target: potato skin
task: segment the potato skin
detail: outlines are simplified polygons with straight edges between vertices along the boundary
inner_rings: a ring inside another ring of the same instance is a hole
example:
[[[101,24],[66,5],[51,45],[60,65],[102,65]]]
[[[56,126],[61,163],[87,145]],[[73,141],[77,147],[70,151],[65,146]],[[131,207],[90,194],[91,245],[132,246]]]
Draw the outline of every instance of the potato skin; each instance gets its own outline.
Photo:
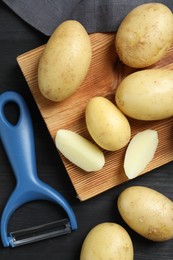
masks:
[[[145,187],[141,186],[134,186],[127,188],[119,195],[118,200],[118,208],[121,215],[125,222],[135,231],[142,236],[150,240],[155,241],[165,241],[173,238],[173,202],[162,194],[150,188]]]
[[[138,68],[144,68],[153,64],[160,60],[166,53],[168,49],[173,41],[173,16],[171,10],[166,6],[162,4],[158,3],[146,3],[148,4],[143,4],[133,9],[125,18],[120,25],[117,32],[115,42],[115,47],[118,55],[121,61],[125,64],[131,67]]]
[[[116,90],[115,96],[115,100],[116,104],[121,111],[126,115],[135,119],[142,120],[159,120],[167,118],[173,116],[173,71],[166,69],[149,69],[145,70],[142,70],[131,74],[124,79],[119,85]]]
[[[106,150],[111,151],[115,151],[125,146],[129,142],[131,135],[131,129],[129,123],[127,119],[119,109],[110,101],[104,97],[98,96],[90,99],[88,103],[85,111],[85,115],[86,125],[89,132],[94,141],[101,147]]]
[[[90,232],[89,232],[84,241],[81,249],[80,260],[104,260],[108,259],[121,260],[133,260],[134,251],[132,242],[130,237],[126,230],[121,226],[115,223],[110,222],[105,223],[107,222],[96,225]]]
[[[92,52],[91,44],[89,36],[86,31],[84,27],[78,22],[74,20],[67,20],[58,26],[53,33],[49,39],[46,45],[42,55],[39,62],[38,73],[38,83],[41,93],[47,98],[53,101],[59,102],[64,100],[73,94],[81,84],[85,78],[89,68],[91,62]]]

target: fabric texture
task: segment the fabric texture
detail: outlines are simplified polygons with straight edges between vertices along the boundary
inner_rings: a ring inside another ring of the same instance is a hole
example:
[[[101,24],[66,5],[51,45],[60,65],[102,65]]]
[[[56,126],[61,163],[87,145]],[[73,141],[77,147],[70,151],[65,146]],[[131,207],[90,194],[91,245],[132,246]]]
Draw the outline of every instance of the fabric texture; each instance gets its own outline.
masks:
[[[73,19],[78,21],[84,26],[88,33],[101,32],[112,32],[116,31],[122,20],[127,14],[130,11],[135,7],[141,4],[145,3],[154,2],[158,2],[162,3],[166,5],[173,11],[173,1],[167,0],[161,0],[154,1],[144,0],[112,0],[27,0],[1,0],[6,4],[19,16],[29,24],[46,35],[50,36],[56,27],[61,23],[66,20]]]

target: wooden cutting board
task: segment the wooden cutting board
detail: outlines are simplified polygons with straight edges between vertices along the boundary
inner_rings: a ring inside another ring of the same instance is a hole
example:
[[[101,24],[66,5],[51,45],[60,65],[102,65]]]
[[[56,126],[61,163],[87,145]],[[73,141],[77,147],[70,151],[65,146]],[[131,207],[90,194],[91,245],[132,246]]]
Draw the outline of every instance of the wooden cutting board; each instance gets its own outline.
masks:
[[[37,80],[37,71],[39,59],[45,46],[41,46],[17,57],[17,61],[27,82],[53,140],[54,141],[57,129],[69,129],[78,133],[91,140],[86,128],[84,114],[85,108],[88,101],[91,97],[102,95],[114,102],[114,94],[117,86],[123,78],[135,70],[122,64],[119,60],[115,51],[114,44],[114,40],[115,34],[99,33],[90,35],[93,51],[92,63],[90,67],[89,71],[85,80],[76,93],[66,100],[60,103],[55,103],[44,98],[39,91]],[[128,180],[124,173],[123,167],[123,163],[126,147],[116,152],[108,152],[104,151],[106,162],[102,170],[95,172],[87,173],[77,167],[71,163],[61,155],[62,159],[72,183],[76,191],[78,198],[83,201],[103,192]],[[148,128],[157,130],[159,137],[159,145],[154,158],[146,168],[142,174],[146,173],[155,168],[167,163],[173,159],[173,125],[172,118],[154,122],[146,122],[129,119],[132,130],[132,136],[138,132]],[[158,63],[152,66],[158,68],[160,67],[173,69],[173,45],[165,57]]]

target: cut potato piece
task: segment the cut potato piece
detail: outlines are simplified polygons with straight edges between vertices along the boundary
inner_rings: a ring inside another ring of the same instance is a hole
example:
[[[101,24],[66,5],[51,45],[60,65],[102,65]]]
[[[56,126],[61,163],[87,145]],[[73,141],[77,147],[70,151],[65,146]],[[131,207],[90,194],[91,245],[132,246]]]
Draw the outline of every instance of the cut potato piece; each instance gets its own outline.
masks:
[[[78,134],[72,131],[63,129],[59,129],[61,130],[58,130],[55,138],[55,142],[56,146],[59,150],[66,158],[77,166],[84,170],[88,172],[101,170],[105,163],[105,159],[104,155],[100,149],[97,146]]]
[[[140,132],[133,137],[128,146],[126,151],[124,163],[124,167],[125,173],[129,179],[132,179],[136,177],[142,173],[142,172],[148,164],[153,158],[158,145],[158,135],[157,131],[148,129],[141,132]]]

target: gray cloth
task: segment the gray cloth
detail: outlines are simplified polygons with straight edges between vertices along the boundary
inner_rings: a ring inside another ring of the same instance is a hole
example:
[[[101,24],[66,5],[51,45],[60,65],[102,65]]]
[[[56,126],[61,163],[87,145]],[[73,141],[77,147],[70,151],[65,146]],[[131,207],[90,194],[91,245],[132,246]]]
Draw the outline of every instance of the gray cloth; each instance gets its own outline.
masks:
[[[99,32],[112,32],[116,31],[120,23],[127,13],[137,6],[144,3],[154,2],[158,2],[162,3],[166,5],[173,11],[173,0],[160,0],[155,1],[143,0],[3,0],[12,10],[24,20],[32,26],[46,35],[50,36],[55,28],[64,21],[69,19],[73,19],[79,21],[86,29],[88,33]]]

